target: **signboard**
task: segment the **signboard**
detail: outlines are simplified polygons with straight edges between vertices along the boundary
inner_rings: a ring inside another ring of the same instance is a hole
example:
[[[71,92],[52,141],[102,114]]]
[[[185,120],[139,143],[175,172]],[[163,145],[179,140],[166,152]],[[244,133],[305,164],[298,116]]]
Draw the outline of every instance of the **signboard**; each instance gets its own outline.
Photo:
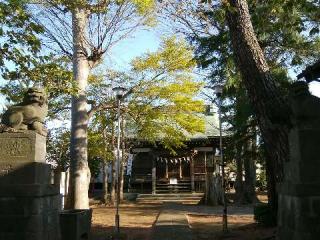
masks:
[[[173,185],[177,185],[178,183],[177,178],[170,178],[170,184]]]

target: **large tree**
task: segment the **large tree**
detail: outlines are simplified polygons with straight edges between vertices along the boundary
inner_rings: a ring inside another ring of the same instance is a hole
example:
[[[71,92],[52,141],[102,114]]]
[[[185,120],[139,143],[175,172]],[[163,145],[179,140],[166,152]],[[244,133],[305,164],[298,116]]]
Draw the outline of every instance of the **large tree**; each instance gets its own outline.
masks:
[[[93,68],[102,62],[104,54],[115,44],[129,35],[140,26],[146,24],[155,5],[153,0],[144,1],[138,0],[105,1],[77,0],[73,1],[63,0],[43,0],[34,5],[30,4],[29,9],[34,15],[34,19],[44,28],[45,32],[43,40],[48,48],[71,58],[73,69],[73,79],[76,90],[72,96],[71,103],[71,135],[70,139],[71,143],[70,147],[71,157],[71,175],[69,187],[69,194],[67,208],[84,209],[89,208],[88,193],[88,189],[90,178],[90,172],[87,159],[87,129],[88,125],[87,98],[86,90],[88,83],[88,77]]]
[[[268,173],[270,204],[275,208],[277,207],[276,196],[277,196],[275,187],[277,182],[281,182],[283,178],[283,164],[288,158],[288,130],[286,126],[287,117],[289,116],[289,109],[276,81],[273,78],[263,52],[256,37],[251,21],[248,6],[246,0],[231,0],[225,2],[226,15],[231,37],[234,54],[238,68],[241,73],[243,83],[247,90],[250,101],[253,107],[258,120],[259,125],[266,148],[267,157],[269,158],[267,162],[269,174]]]
[[[207,69],[211,83],[226,82],[226,92],[229,92],[228,88],[239,88],[233,95],[227,94],[229,98],[236,99],[235,104],[239,105],[236,97],[245,85],[245,94],[253,108],[254,116],[258,121],[268,154],[267,160],[269,172],[270,202],[276,206],[275,185],[276,181],[281,181],[282,175],[282,163],[286,157],[286,127],[279,126],[285,121],[280,113],[285,102],[282,97],[284,95],[283,86],[287,80],[285,68],[300,65],[305,61],[314,59],[320,51],[319,42],[317,17],[319,4],[314,1],[252,1],[248,0],[247,13],[239,6],[247,1],[196,1],[190,0],[183,3],[173,0],[168,2],[169,15],[173,16],[175,20],[174,24],[177,30],[185,34],[196,47],[196,57],[201,67]],[[269,139],[275,136],[280,134],[279,142],[274,142]],[[269,111],[277,105],[279,111]],[[236,65],[240,71],[241,76],[236,69]],[[280,132],[273,132],[280,128]],[[272,99],[266,103],[267,98]],[[277,95],[275,99],[271,97]],[[261,106],[262,102],[266,106]],[[249,114],[250,119],[253,114]]]

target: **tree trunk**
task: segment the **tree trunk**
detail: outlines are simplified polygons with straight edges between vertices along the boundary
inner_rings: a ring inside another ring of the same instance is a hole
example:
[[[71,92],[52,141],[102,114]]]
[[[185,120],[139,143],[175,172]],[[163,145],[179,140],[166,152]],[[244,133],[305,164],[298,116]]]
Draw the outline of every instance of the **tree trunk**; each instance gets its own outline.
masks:
[[[253,143],[250,139],[249,141],[246,145],[247,151],[247,153],[244,159],[245,178],[244,187],[244,191],[245,199],[246,203],[252,203],[256,202],[257,198],[256,198],[254,182],[255,182],[255,160],[253,157],[252,150],[253,152],[253,146],[252,148]]]
[[[121,164],[120,179],[120,201],[123,201],[124,197],[124,166],[125,165]]]
[[[242,146],[239,142],[236,147],[236,157],[235,155],[236,163],[236,172],[237,170],[235,185],[235,202],[239,204],[243,204],[244,200],[244,189],[243,174],[243,170],[242,151]]]
[[[208,180],[208,190],[207,199],[206,199],[208,204],[213,206],[222,205],[224,200],[224,190],[222,186],[222,178],[220,173],[220,169],[219,165],[220,159],[214,158],[214,161],[213,166],[215,166],[214,172],[209,174],[206,180],[207,182]]]
[[[108,203],[109,199],[108,198],[108,176],[109,178],[108,171],[108,164],[105,160],[103,163],[103,198],[102,200],[104,204]]]
[[[116,159],[117,157],[115,153],[112,163],[111,167],[112,171],[112,175],[111,188],[110,192],[111,198],[111,202],[114,206],[115,205],[116,197]],[[114,153],[116,152],[115,143],[116,143],[115,130],[115,126],[114,122],[112,122],[111,131],[111,148]],[[113,115],[112,118],[113,120]]]
[[[85,47],[86,43],[85,38],[86,33],[87,17],[85,10],[77,8],[72,11],[73,52],[73,78],[77,85],[77,95],[72,96],[71,111],[72,114],[71,119],[71,136],[70,143],[71,159],[70,196],[68,203],[68,207],[74,209],[89,209],[89,203],[88,192],[90,180],[90,170],[88,166],[87,155],[87,129],[88,121],[87,106],[86,89],[89,72],[89,64],[85,52]]]
[[[255,112],[265,145],[268,158],[267,160],[269,185],[268,193],[269,199],[269,203],[276,211],[277,207],[277,195],[275,189],[275,183],[283,181],[283,163],[288,157],[288,138],[287,140],[288,131],[286,127],[276,124],[277,121],[284,123],[289,113],[288,107],[283,98],[276,83],[272,77],[263,52],[259,45],[252,25],[246,0],[229,0],[224,2],[226,6],[226,11],[227,23],[230,29],[230,33],[235,59],[242,76],[242,80],[248,93],[249,98]]]
[[[116,165],[115,161],[112,161],[112,176],[111,191],[111,203],[114,204],[115,204],[116,198]]]
[[[103,197],[102,202],[105,204],[109,202],[108,193],[108,184],[109,174],[108,169],[109,165],[106,158],[107,158],[105,155],[105,158],[103,162]],[[108,147],[107,130],[105,125],[103,131],[103,135],[105,151],[106,152],[108,151]]]
[[[210,175],[208,175],[208,179],[209,183],[208,188],[208,193],[207,204],[214,206],[221,205],[223,204],[224,198],[224,192],[222,186],[222,178],[220,174],[214,173],[210,173]]]

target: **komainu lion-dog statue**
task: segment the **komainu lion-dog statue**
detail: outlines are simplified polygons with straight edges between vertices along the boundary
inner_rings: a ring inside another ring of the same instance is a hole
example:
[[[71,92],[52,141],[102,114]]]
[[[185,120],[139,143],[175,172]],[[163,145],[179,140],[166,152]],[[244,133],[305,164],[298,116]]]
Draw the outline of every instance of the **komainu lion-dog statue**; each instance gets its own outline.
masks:
[[[41,135],[46,136],[48,132],[44,126],[44,121],[46,116],[48,112],[47,97],[44,90],[36,87],[32,87],[27,90],[21,103],[11,106],[6,110],[2,116],[1,124],[0,128],[0,132],[20,132],[26,130],[34,130]]]

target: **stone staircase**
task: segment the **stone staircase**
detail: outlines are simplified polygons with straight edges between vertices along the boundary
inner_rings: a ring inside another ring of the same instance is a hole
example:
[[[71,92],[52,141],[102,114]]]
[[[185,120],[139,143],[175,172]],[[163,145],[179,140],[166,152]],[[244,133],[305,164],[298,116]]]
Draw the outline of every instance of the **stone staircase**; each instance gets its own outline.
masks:
[[[197,204],[201,201],[204,196],[204,193],[162,193],[158,194],[139,194],[137,197],[136,202],[142,204],[161,204],[169,202],[175,203],[190,204],[196,205]]]
[[[178,179],[177,182],[177,184],[170,184],[169,180],[158,180],[156,186],[156,193],[190,193],[191,191],[191,183],[190,179]]]

